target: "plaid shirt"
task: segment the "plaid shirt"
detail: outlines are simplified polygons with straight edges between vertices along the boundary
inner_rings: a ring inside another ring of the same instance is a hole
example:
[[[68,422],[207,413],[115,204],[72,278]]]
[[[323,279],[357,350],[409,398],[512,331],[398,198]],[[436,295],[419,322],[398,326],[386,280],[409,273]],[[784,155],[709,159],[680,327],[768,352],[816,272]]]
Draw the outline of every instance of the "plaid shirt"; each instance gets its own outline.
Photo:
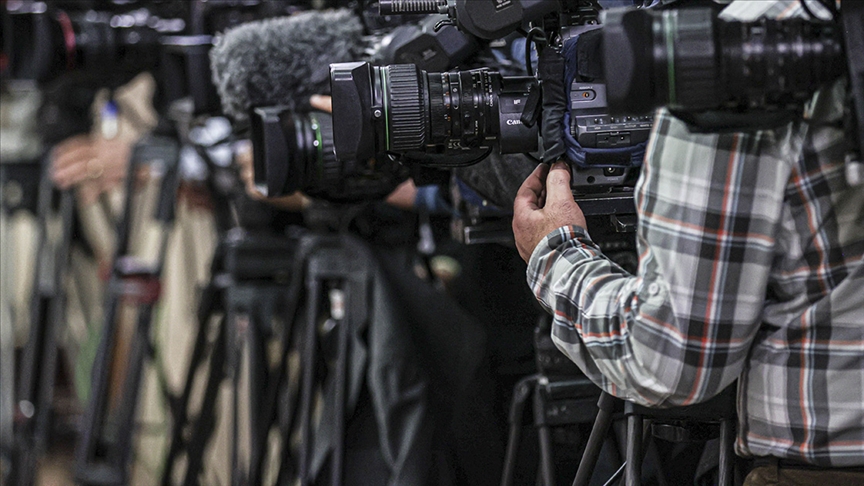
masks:
[[[611,394],[650,406],[668,407],[705,401],[739,379],[739,433],[736,449],[743,456],[777,456],[825,466],[864,465],[864,187],[849,187],[844,174],[845,139],[835,124],[842,110],[844,88],[840,84],[817,95],[811,106],[813,122],[793,124],[783,129],[745,134],[690,134],[684,124],[662,110],[657,118],[637,190],[639,273],[633,277],[603,255],[583,227],[562,227],[549,235],[534,249],[526,275],[538,300],[554,315],[553,340],[594,382]]]

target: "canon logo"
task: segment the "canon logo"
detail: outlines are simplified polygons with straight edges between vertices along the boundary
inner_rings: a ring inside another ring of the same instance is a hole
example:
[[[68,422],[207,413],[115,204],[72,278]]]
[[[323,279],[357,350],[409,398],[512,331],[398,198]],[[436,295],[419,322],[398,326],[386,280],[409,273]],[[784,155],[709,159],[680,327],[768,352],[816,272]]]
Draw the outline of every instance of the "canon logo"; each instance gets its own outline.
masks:
[[[508,119],[505,123],[509,126],[520,125],[522,124],[521,120],[517,119]]]

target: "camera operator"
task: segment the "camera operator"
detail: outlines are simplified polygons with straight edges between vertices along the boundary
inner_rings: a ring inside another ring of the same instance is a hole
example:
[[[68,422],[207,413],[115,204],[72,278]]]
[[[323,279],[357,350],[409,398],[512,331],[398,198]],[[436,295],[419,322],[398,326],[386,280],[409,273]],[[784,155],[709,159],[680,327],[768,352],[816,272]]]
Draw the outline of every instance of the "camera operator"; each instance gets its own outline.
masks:
[[[539,165],[521,187],[515,201],[513,227],[520,256],[529,263],[527,281],[540,303],[554,315],[553,340],[588,376],[610,394],[651,407],[674,407],[706,401],[738,380],[739,429],[736,452],[756,462],[745,484],[812,484],[831,480],[833,485],[864,483],[864,406],[861,399],[864,358],[864,192],[844,178],[844,156],[847,146],[840,124],[847,90],[842,80],[815,93],[802,119],[774,130],[715,134],[695,134],[665,109],[658,112],[636,193],[640,263],[637,275],[630,275],[604,256],[587,232],[585,218],[570,191],[570,172],[567,164]]]
[[[158,250],[159,223],[150,217],[158,200],[159,173],[142,168],[133,174],[129,170],[133,147],[157,125],[157,115],[153,105],[156,83],[152,74],[144,72],[116,89],[96,89],[100,78],[71,74],[47,88],[40,118],[43,137],[50,147],[48,173],[57,189],[73,191],[75,198],[75,221],[70,255],[65,337],[62,344],[75,378],[74,395],[84,407],[89,393],[94,354],[103,331],[106,277],[110,272],[116,244],[115,223],[120,216],[125,199],[129,198],[135,210],[131,223],[130,254],[146,264],[155,261]],[[163,385],[173,391],[182,385],[184,360],[194,335],[196,289],[206,280],[215,239],[215,231],[210,200],[202,183],[188,171],[178,190],[177,213],[167,248],[159,316],[156,320],[154,336],[160,359],[155,372],[148,372],[140,402],[140,421],[149,424],[165,424],[168,410],[161,398]],[[153,427],[138,435],[132,476],[135,482],[150,483],[157,481],[167,436],[161,428]],[[135,308],[124,303],[119,318],[118,352],[125,355],[134,338]],[[124,371],[116,362],[113,371],[118,381],[112,385],[112,396],[117,397]],[[134,177],[136,181],[134,194],[126,194],[123,182],[127,177]]]

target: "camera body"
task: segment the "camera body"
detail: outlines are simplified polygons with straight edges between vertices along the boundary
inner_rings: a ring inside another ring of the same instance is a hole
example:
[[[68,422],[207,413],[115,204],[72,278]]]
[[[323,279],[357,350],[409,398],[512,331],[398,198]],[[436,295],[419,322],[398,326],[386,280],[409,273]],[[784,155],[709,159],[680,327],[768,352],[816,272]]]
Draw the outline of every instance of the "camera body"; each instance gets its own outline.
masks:
[[[250,114],[255,165],[256,183],[267,188],[267,196],[274,197],[301,191],[308,195],[333,202],[348,203],[383,198],[408,176],[408,168],[387,157],[376,157],[374,151],[365,152],[364,156],[334,152],[332,119],[329,114],[306,111],[305,103],[299,103],[293,110],[286,106],[254,107]],[[358,50],[369,62],[365,64],[371,73],[371,65],[411,60],[426,69],[446,69],[461,63],[485,47],[475,38],[450,26],[435,30],[435,25],[441,20],[441,16],[424,16],[399,24],[390,18],[385,25],[373,25],[371,33],[357,40],[366,47]],[[345,59],[344,54],[330,51],[326,42],[319,37],[304,39],[300,43],[310,43],[316,47],[314,59]],[[300,30],[286,21],[283,28]],[[357,132],[361,140],[368,139],[368,134]],[[303,80],[303,87],[313,84],[313,80]],[[322,94],[330,91],[319,87],[316,93]],[[299,67],[305,70],[305,62],[301,62]]]
[[[213,35],[228,27],[252,20],[292,12],[296,7],[287,2],[272,0],[94,0],[90,1],[64,0],[44,1],[21,0],[3,3],[0,9],[2,20],[2,51],[6,57],[3,78],[32,80],[46,85],[68,74],[109,87],[122,85],[137,74],[147,71],[153,72],[160,86],[159,95],[164,104],[183,97],[192,96],[197,112],[210,112],[218,110],[218,98],[210,80],[208,53],[213,44]]]
[[[367,63],[346,63],[330,65],[334,112],[334,141],[337,158],[362,158],[384,154],[410,164],[444,168],[477,163],[494,150],[501,154],[525,153],[549,161],[566,156],[573,168],[573,189],[576,194],[627,192],[634,184],[652,122],[651,115],[637,114],[612,117],[608,111],[600,64],[587,71],[581,66],[600,61],[598,43],[581,48],[583,35],[597,40],[601,5],[595,0],[549,1],[455,1],[402,2],[393,0],[380,2],[381,13],[435,13],[448,15],[437,26],[453,25],[478,38],[488,40],[507,35],[531,22],[534,37],[543,39],[543,48],[555,51],[564,68],[556,74],[543,76],[545,65],[553,56],[540,56],[537,76],[529,66],[529,76],[503,76],[490,69],[438,73],[425,71],[410,65],[371,66]],[[532,58],[529,39],[526,57]]]

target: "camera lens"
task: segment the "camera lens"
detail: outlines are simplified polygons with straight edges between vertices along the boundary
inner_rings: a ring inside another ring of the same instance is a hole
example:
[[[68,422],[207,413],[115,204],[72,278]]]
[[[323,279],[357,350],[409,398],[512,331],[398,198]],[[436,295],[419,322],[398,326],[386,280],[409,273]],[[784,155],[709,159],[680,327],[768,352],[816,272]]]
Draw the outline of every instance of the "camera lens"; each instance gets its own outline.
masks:
[[[68,11],[38,2],[0,8],[3,13],[2,23],[3,51],[8,57],[8,71],[11,78],[50,82],[71,70],[82,70],[109,76],[121,72],[137,73],[158,66],[158,51],[162,34],[143,22],[130,23],[132,13],[122,15],[109,11],[81,10],[87,3],[72,3],[67,6],[74,7]]]
[[[337,202],[345,202],[380,198],[388,194],[407,176],[404,169],[392,162],[371,160],[360,162],[353,160],[338,160],[334,151],[332,118],[329,114],[317,112],[302,114],[294,113],[283,107],[267,107],[254,109],[251,126],[256,182],[266,183],[269,197],[278,197],[300,191],[309,196]]]
[[[843,74],[844,66],[839,33],[834,26],[797,19],[782,20],[761,19],[754,22],[723,21],[715,17],[711,9],[691,8],[657,12],[642,10],[613,10],[608,13],[603,33],[604,64],[610,109],[614,112],[645,112],[662,105],[689,111],[720,109],[772,108],[785,109],[805,102],[819,86]]]
[[[367,63],[345,63],[331,65],[331,81],[335,122],[334,131],[337,157],[364,159],[385,152],[409,155],[412,160],[437,166],[460,165],[473,161],[497,144],[501,153],[531,152],[537,150],[537,129],[525,127],[520,120],[525,100],[533,82],[531,77],[506,77],[486,69],[439,73],[427,73],[410,64],[375,67]]]

